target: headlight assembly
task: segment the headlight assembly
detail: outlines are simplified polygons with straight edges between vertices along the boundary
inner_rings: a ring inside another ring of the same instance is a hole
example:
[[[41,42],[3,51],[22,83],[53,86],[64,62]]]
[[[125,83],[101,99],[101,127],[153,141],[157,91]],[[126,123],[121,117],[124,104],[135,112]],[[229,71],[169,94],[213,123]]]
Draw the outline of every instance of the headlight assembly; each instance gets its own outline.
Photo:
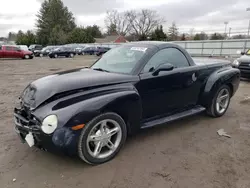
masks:
[[[43,120],[41,128],[44,133],[49,134],[53,133],[57,127],[58,125],[58,120],[56,115],[50,115],[48,116]]]
[[[233,66],[238,67],[240,63],[239,62],[238,60],[234,60],[234,62],[232,64]]]

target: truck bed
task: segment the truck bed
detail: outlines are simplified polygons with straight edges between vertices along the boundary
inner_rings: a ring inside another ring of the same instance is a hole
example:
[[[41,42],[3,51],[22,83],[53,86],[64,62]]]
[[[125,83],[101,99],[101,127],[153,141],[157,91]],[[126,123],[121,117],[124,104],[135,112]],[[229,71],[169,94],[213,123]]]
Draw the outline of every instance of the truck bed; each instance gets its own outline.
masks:
[[[231,64],[230,60],[217,58],[208,58],[198,57],[194,57],[193,59],[195,64],[198,65],[212,65],[220,63],[225,64]]]

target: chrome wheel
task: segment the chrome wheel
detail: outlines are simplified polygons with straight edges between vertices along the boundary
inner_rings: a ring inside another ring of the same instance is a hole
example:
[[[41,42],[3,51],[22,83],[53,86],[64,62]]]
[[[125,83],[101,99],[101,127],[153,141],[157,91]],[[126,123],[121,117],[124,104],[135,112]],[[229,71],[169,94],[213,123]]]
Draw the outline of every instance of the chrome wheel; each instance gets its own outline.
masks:
[[[119,146],[121,142],[122,138],[122,131],[120,126],[119,123],[114,120],[110,119],[106,119],[99,122],[93,126],[87,137],[87,141],[86,144],[88,152],[92,157],[100,159],[106,158],[113,154]]]
[[[29,55],[25,55],[24,57],[25,59],[29,59]]]
[[[41,52],[40,57],[43,57],[43,54]]]
[[[221,114],[225,112],[229,104],[230,98],[230,93],[228,89],[224,88],[218,93],[218,95],[216,101],[216,108],[217,112]]]
[[[74,54],[73,55],[71,52],[70,57],[73,58]]]
[[[53,56],[56,58],[59,56],[56,54]]]

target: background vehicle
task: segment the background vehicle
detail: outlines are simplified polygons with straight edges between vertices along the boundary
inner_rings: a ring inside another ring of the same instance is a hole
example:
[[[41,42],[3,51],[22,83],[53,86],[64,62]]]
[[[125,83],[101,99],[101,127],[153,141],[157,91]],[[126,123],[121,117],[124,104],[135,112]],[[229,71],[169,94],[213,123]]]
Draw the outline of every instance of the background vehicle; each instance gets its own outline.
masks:
[[[234,61],[232,65],[234,67],[239,69],[241,73],[241,77],[246,78],[250,78],[250,49],[245,52],[241,52],[242,56]]]
[[[49,52],[48,56],[51,58],[64,57],[69,57],[73,58],[76,54],[75,50],[70,47],[60,47],[58,48],[57,48]]]
[[[37,50],[37,51],[42,50],[43,46],[38,44],[33,44],[31,45],[30,45],[28,49],[33,52]]]
[[[33,57],[33,53],[29,51],[22,50],[16,46],[15,46],[4,45],[0,46],[0,58],[15,58],[32,59]]]
[[[106,47],[98,47],[96,54],[98,56],[100,56],[104,54],[112,48]]]
[[[27,45],[18,45],[16,46],[22,50],[27,51],[29,50]]]
[[[86,48],[82,49],[82,55],[92,55],[96,54],[97,50],[97,47],[91,46],[87,46],[89,47],[84,47]]]
[[[229,106],[231,97],[233,97],[238,88],[240,80],[240,70],[231,67],[230,62],[217,60],[193,60],[186,50],[179,46],[171,43],[161,42],[150,42],[146,41],[126,44],[112,49],[106,53],[90,67],[59,72],[41,79],[36,80],[26,87],[20,98],[21,102],[19,107],[15,108],[14,112],[16,124],[16,130],[23,140],[28,136],[36,142],[28,142],[30,146],[35,145],[40,148],[44,148],[49,151],[54,151],[58,150],[68,154],[77,154],[83,160],[91,164],[98,164],[106,162],[115,157],[125,142],[128,134],[134,134],[139,130],[170,122],[179,119],[205,111],[212,117],[219,117],[225,114]]]
[[[39,57],[48,56],[49,53],[55,49],[59,47],[60,46],[46,46],[48,47],[44,47],[41,51],[38,51],[34,53],[36,57]]]

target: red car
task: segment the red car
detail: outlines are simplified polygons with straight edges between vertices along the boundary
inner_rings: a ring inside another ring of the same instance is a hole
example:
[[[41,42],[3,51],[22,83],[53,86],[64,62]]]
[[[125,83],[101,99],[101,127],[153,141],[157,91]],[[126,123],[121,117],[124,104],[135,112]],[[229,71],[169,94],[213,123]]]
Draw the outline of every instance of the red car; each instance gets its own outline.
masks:
[[[15,58],[32,59],[34,57],[33,52],[29,51],[22,50],[19,48],[15,46],[6,45],[2,45],[1,47],[0,45],[0,58]]]

